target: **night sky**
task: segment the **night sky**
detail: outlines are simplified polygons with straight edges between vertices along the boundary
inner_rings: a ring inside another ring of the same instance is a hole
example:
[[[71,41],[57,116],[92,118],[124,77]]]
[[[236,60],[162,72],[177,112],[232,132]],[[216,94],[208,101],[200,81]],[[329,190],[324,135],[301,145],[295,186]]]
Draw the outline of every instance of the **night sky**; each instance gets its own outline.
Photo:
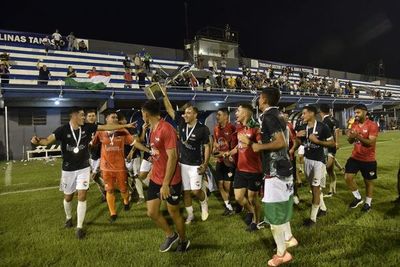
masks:
[[[198,30],[206,26],[224,27],[226,23],[230,23],[232,30],[239,30],[241,53],[246,57],[354,72],[364,74],[368,67],[376,72],[378,61],[383,58],[387,77],[400,78],[400,1],[395,0],[387,1],[312,1],[308,0],[242,1],[188,1],[188,14],[189,34],[192,38]],[[78,37],[177,48],[183,48],[185,33],[184,1],[169,1],[131,1],[110,1],[107,5],[100,1],[91,1],[84,5],[78,1],[32,1],[23,4],[19,1],[5,1],[2,5],[2,14],[0,18],[0,29],[52,33],[57,27],[64,36],[73,30]]]

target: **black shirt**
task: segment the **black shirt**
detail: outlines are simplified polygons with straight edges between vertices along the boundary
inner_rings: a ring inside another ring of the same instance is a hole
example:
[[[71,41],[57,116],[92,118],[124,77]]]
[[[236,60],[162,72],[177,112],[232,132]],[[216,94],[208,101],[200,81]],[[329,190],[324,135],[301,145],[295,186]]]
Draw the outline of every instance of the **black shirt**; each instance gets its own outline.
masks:
[[[286,147],[285,147],[277,151],[269,151],[263,150],[262,154],[263,158],[262,161],[264,174],[271,177],[277,177],[283,179],[291,176],[292,172],[292,168]],[[289,140],[289,131],[286,123],[281,113],[277,107],[271,107],[261,115],[261,125],[262,143],[270,143],[275,139],[275,135],[281,133],[285,136],[285,141],[288,142]]]
[[[179,162],[183,164],[195,166],[202,165],[204,158],[204,145],[208,144],[210,139],[209,140],[210,132],[208,127],[198,121],[197,122],[194,128],[187,128],[187,123],[184,122],[183,118],[179,118],[178,134],[180,142],[179,143]]]
[[[325,158],[324,147],[316,144],[309,141],[308,136],[314,133],[320,141],[325,141],[332,138],[332,136],[328,127],[328,126],[321,122],[317,121],[316,122],[315,132],[313,126],[308,127],[308,133],[306,133],[306,136],[300,138],[301,142],[303,143],[305,150],[305,152],[304,157],[311,160],[320,161],[324,163],[325,163]],[[303,124],[299,130],[306,130],[307,132],[307,124]]]
[[[322,122],[328,126],[330,132],[334,139],[334,141],[336,137],[335,133],[336,129],[340,128],[339,127],[339,124],[337,120],[331,116],[325,116]]]
[[[40,67],[39,71],[39,75],[38,79],[41,80],[48,80],[49,78],[49,76],[50,72],[48,68],[45,71],[43,67]]]
[[[76,78],[77,77],[76,74],[75,70],[70,71],[69,69],[67,72],[67,77],[72,78]]]
[[[88,148],[89,144],[92,139],[92,134],[97,131],[97,124],[93,124],[85,123],[81,128],[81,138],[79,146],[79,153],[74,153],[73,151],[77,144],[75,140],[71,131],[70,124],[68,124],[58,127],[53,133],[55,136],[56,140],[61,141],[61,147],[63,159],[62,170],[67,171],[74,171],[89,167],[89,150]],[[77,141],[79,138],[79,129],[74,131]]]
[[[146,79],[147,75],[145,72],[141,72],[137,74],[139,79],[138,78],[138,83],[141,84],[145,84]]]

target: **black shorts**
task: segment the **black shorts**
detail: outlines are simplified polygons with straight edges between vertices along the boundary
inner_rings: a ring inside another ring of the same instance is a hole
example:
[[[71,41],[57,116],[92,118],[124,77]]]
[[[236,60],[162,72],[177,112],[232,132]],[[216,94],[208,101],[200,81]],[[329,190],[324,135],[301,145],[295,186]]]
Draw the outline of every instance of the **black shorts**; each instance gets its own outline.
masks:
[[[345,167],[345,172],[348,173],[355,174],[359,171],[360,171],[364,179],[369,180],[377,179],[377,163],[376,161],[368,162],[360,161],[350,157],[347,161]]]
[[[235,189],[246,188],[249,190],[256,192],[260,190],[262,184],[263,178],[263,177],[262,173],[252,173],[236,171],[234,179],[234,183],[233,186]]]
[[[216,163],[215,176],[217,181],[232,181],[234,180],[234,176],[235,168],[230,167],[226,166],[223,162],[218,162]]]
[[[171,194],[171,196],[166,199],[167,202],[172,205],[179,205],[182,189],[182,183],[178,183],[178,184],[170,186]],[[161,185],[159,185],[150,180],[149,186],[147,192],[147,201],[149,201],[155,199],[159,199],[159,195],[161,187]]]
[[[333,155],[331,156],[335,157],[336,153],[337,152],[336,147],[328,147],[327,152],[328,150],[328,155]]]

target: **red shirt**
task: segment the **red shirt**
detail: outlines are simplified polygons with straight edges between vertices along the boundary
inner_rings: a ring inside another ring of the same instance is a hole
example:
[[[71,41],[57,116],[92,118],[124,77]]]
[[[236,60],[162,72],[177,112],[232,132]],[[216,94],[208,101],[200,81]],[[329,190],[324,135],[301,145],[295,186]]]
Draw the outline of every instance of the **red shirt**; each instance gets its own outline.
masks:
[[[130,73],[125,73],[124,76],[125,82],[128,84],[132,83],[133,77],[132,79],[132,74]]]
[[[150,136],[150,145],[152,152],[152,163],[153,161],[151,180],[158,185],[162,185],[166,172],[167,162],[168,160],[167,149],[177,149],[177,135],[175,129],[167,122],[160,120],[158,124],[156,129],[152,130]],[[175,172],[171,180],[170,185],[174,185],[181,182],[181,173],[180,168],[177,161],[176,163]]]
[[[103,171],[126,171],[125,163],[124,146],[133,143],[134,139],[132,135],[125,129],[112,132],[104,131],[98,131],[95,136],[93,140],[93,146],[100,142],[102,145],[101,150],[101,154],[100,169]]]
[[[371,162],[376,160],[375,155],[375,149],[376,145],[374,143],[372,146],[368,147],[362,144],[360,141],[356,140],[354,143],[354,146],[351,157],[357,160],[367,162]],[[351,129],[355,131],[361,135],[362,137],[367,139],[371,136],[378,136],[379,129],[376,123],[368,119],[361,125],[361,124],[357,122],[353,123]]]
[[[288,122],[287,125],[287,126],[289,130],[289,145],[288,149],[290,149],[293,145],[294,141],[296,138],[296,133],[293,127],[292,123]]]
[[[227,123],[225,127],[221,128],[218,124],[214,128],[214,139],[217,144],[217,148],[216,149],[221,152],[227,152],[234,148],[237,144],[237,136],[236,127],[230,123]],[[218,158],[218,162],[223,162],[223,158]]]
[[[239,141],[237,148],[238,148],[238,158],[237,169],[242,172],[255,173],[262,173],[262,165],[260,155],[259,153],[254,152],[252,148],[244,144]],[[259,128],[254,128],[242,127],[238,130],[238,134],[246,134],[252,142],[256,143],[263,139]]]

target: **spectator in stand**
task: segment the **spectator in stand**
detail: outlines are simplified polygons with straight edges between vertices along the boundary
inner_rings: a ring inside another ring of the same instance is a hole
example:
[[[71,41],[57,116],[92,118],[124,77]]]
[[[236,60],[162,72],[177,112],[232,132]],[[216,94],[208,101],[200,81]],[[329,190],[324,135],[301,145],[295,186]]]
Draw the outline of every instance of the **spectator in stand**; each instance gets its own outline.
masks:
[[[0,66],[0,76],[1,82],[0,87],[2,88],[7,85],[9,84],[9,73],[10,73],[7,67],[4,63],[1,63]]]
[[[9,64],[10,56],[5,50],[1,55],[0,53],[0,63],[5,65],[5,66],[7,69],[10,68],[10,62]]]
[[[48,80],[51,78],[51,74],[49,70],[45,64],[42,65],[44,66],[40,66],[40,61],[41,63],[40,59],[37,63],[37,69],[39,70],[38,83],[36,84],[41,85],[46,85],[48,84]]]
[[[237,76],[236,79],[236,88],[238,89],[242,89],[243,85],[242,84],[242,78],[239,76]]]
[[[43,43],[45,50],[47,56],[48,54],[48,52],[51,47],[51,43],[49,38],[47,35],[46,37],[42,39],[42,45]]]
[[[145,50],[144,57],[143,61],[145,66],[146,71],[151,72],[150,63],[152,59],[151,54],[146,51]]]
[[[87,71],[86,74],[88,74],[88,78],[92,78],[90,77],[95,76],[98,74],[96,67],[92,67],[92,69]]]
[[[61,49],[61,45],[62,37],[57,28],[56,30],[52,35],[54,46],[55,49],[59,50]]]
[[[236,87],[236,79],[231,75],[228,79],[227,83],[228,85],[228,89],[235,89]]]
[[[73,32],[71,32],[66,38],[66,39],[68,42],[68,51],[75,51],[76,47],[76,37],[75,37]]]
[[[76,72],[73,68],[72,66],[68,66],[67,75],[68,78],[75,78],[77,77]]]
[[[134,60],[135,70],[136,74],[137,74],[141,71],[142,67],[143,64],[140,56],[139,53],[136,53]]]
[[[223,55],[220,63],[221,73],[224,74],[225,74],[226,69],[227,65],[227,62],[224,55]]]
[[[84,40],[81,40],[78,44],[78,50],[81,52],[87,52],[88,50],[86,43],[85,44]]]
[[[214,70],[214,62],[212,58],[209,58],[208,62],[208,66],[209,70],[213,72]]]
[[[132,88],[132,81],[133,81],[131,69],[129,68],[125,68],[124,79],[125,81],[124,88]]]
[[[125,56],[125,59],[123,60],[123,64],[125,71],[128,70],[132,69],[131,68],[131,64],[132,60],[129,58],[131,57]]]
[[[211,83],[210,76],[207,76],[207,77],[204,83],[204,89],[207,91],[211,91]]]
[[[140,89],[144,89],[146,85],[146,80],[150,82],[150,81],[145,71],[142,70],[144,69],[140,69],[136,76],[136,81],[138,82],[139,86]]]

